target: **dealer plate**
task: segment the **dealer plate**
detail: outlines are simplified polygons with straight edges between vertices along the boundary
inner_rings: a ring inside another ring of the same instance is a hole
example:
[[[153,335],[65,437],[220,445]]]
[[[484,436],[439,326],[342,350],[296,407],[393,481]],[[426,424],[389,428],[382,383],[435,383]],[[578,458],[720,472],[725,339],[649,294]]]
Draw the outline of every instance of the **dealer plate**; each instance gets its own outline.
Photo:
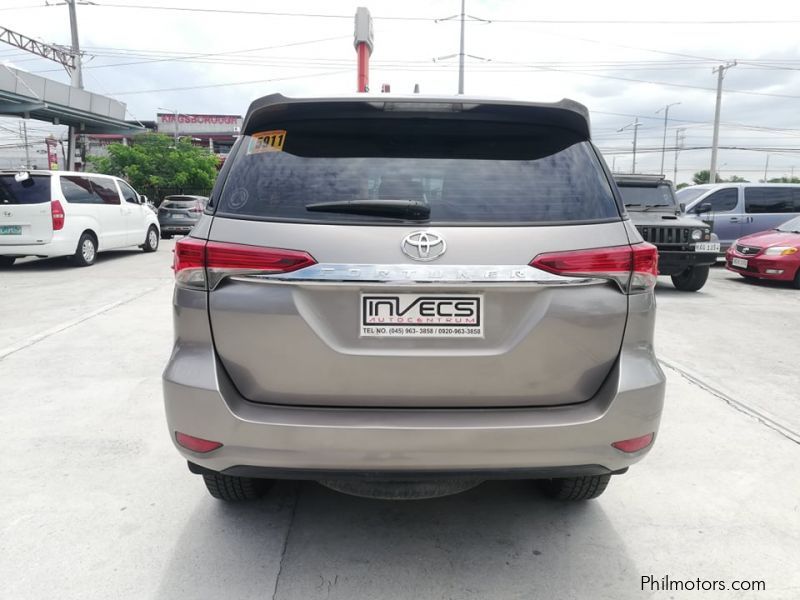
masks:
[[[731,259],[731,262],[733,266],[746,269],[748,266],[748,261],[745,259],[737,258],[735,257]]]
[[[720,249],[720,242],[699,242],[695,244],[695,252],[710,252],[719,253]]]
[[[362,294],[360,312],[360,337],[426,337],[449,338],[483,337],[484,332],[483,315],[484,299],[482,295],[465,295],[455,294],[449,295],[396,293],[398,294]]]

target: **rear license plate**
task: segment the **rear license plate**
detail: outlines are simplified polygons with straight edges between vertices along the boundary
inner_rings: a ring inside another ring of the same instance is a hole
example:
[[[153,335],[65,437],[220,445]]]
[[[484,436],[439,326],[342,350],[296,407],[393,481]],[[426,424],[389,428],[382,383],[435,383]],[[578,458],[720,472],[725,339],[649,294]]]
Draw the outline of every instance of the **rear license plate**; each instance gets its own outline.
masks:
[[[746,269],[748,266],[748,261],[745,259],[737,258],[735,257],[731,259],[731,261],[733,266]]]
[[[695,252],[713,252],[718,253],[720,250],[720,242],[699,242],[695,244]]]
[[[21,226],[0,226],[0,235],[21,235],[22,231]]]
[[[399,293],[397,294],[362,294],[360,313],[360,337],[427,337],[450,338],[483,337],[483,295],[428,295]]]
[[[172,215],[172,218],[177,219],[187,219],[188,217],[189,216],[182,214],[178,213]]]

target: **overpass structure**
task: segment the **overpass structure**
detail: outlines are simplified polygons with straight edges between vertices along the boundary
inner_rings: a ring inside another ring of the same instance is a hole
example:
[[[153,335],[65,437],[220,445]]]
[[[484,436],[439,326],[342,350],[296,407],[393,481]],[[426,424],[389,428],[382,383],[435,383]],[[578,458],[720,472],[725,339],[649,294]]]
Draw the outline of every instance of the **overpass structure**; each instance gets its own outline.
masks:
[[[76,134],[95,134],[108,133],[131,134],[145,131],[144,127],[125,122],[126,104],[112,98],[94,93],[4,65],[0,65],[0,115],[14,116],[39,120],[59,125],[74,127]]]

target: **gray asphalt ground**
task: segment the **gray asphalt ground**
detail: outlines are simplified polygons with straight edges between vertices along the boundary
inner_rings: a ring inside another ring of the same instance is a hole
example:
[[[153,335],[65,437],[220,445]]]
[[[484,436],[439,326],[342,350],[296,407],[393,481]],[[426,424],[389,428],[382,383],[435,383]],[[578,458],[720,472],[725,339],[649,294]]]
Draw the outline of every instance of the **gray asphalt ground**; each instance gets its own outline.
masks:
[[[574,505],[547,501],[527,482],[492,482],[448,498],[403,503],[360,499],[339,494],[313,483],[280,482],[262,502],[230,506],[213,500],[171,446],[163,415],[159,378],[171,346],[171,241],[153,255],[130,251],[101,254],[95,267],[76,270],[63,260],[25,261],[0,273],[0,425],[2,492],[0,503],[0,597],[4,599],[325,599],[435,598],[562,599],[715,598],[800,599],[800,370],[800,292],[780,285],[751,284],[718,267],[707,286],[697,294],[677,293],[666,278],[658,287],[657,347],[668,377],[667,405],[657,445],[645,461],[614,481],[599,500]],[[643,575],[659,580],[764,581],[765,592],[641,590]]]

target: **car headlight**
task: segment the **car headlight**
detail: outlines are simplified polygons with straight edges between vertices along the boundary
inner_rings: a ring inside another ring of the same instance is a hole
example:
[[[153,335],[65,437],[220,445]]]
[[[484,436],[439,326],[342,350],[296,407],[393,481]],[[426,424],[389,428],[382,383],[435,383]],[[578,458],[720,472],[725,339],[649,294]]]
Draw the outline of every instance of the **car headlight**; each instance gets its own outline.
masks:
[[[794,254],[798,252],[798,247],[774,246],[776,247],[770,247],[765,250],[764,255],[769,256],[781,256],[790,255]]]
[[[700,229],[694,229],[691,235],[693,240],[698,241],[702,239],[703,237],[703,231]]]

